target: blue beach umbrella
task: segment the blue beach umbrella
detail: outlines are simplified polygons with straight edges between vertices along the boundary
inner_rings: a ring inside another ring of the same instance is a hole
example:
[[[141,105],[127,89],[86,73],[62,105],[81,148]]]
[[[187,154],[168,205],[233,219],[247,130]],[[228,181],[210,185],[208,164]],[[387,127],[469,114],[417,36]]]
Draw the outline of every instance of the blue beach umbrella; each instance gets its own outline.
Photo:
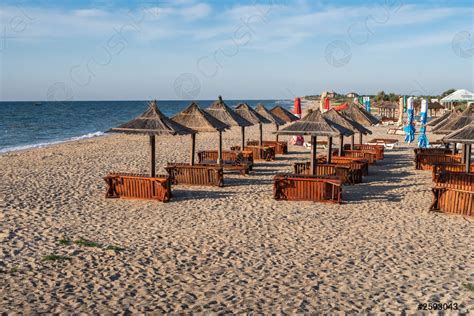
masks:
[[[428,104],[426,99],[423,99],[421,103],[420,124],[421,122],[420,134],[418,138],[418,147],[421,148],[427,148],[429,144],[426,134],[427,113],[428,108]]]
[[[414,102],[413,97],[409,97],[407,101],[407,113],[408,115],[407,124],[404,128],[404,132],[406,133],[405,141],[409,144],[411,144],[414,140],[415,131],[416,131],[414,124]]]

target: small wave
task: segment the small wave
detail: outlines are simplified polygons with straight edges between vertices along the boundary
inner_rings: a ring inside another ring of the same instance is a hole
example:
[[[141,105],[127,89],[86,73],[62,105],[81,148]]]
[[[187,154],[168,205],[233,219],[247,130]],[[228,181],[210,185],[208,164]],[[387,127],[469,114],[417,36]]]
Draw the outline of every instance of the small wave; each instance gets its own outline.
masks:
[[[102,136],[104,135],[104,132],[93,132],[95,133],[90,133],[83,135],[66,139],[62,140],[53,141],[33,144],[24,145],[8,147],[1,149],[0,150],[0,154],[15,151],[31,149],[44,147],[52,145],[59,144],[71,141],[75,141],[90,138]]]

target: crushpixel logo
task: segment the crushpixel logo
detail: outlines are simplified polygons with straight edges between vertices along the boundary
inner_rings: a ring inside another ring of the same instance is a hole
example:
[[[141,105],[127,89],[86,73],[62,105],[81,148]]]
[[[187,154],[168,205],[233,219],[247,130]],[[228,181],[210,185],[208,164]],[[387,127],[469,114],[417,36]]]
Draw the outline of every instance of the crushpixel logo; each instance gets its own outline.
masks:
[[[196,99],[199,95],[201,91],[201,83],[197,76],[191,73],[183,73],[176,78],[174,82],[174,89],[176,94],[180,99],[187,100],[191,100]]]
[[[326,46],[325,52],[325,56],[327,63],[335,67],[342,67],[346,65],[350,62],[352,55],[351,48],[345,41],[337,40],[330,43]]]

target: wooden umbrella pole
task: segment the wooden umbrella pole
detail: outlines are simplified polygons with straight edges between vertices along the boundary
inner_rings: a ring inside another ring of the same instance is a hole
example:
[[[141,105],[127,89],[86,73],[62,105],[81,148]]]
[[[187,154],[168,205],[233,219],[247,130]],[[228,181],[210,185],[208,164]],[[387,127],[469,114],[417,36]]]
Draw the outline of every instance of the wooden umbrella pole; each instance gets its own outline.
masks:
[[[263,144],[263,128],[262,123],[259,123],[259,131],[260,135],[259,142],[259,146],[262,146]]]
[[[316,155],[317,137],[315,136],[311,136],[311,173],[312,175],[316,175],[316,163],[317,163],[316,159]]]
[[[219,131],[219,138],[218,155],[217,164],[222,164],[222,131]]]
[[[190,159],[190,165],[194,165],[195,163],[195,148],[196,134],[192,133],[194,134],[191,134],[191,142]]]
[[[453,143],[453,146],[452,153],[455,154],[457,153],[457,149],[456,146],[457,148],[457,143]]]
[[[245,126],[242,126],[241,129],[241,138],[242,136],[241,145],[241,150],[243,151],[245,148]]]
[[[362,144],[363,140],[363,135],[361,131],[359,134],[359,144],[363,145]]]
[[[279,140],[279,136],[276,132],[276,142],[280,141]],[[278,132],[279,130],[279,126],[280,125],[276,124],[276,131]]]
[[[328,140],[327,155],[327,164],[331,164],[332,160],[332,141],[333,141],[332,137],[328,136]]]
[[[469,173],[471,172],[471,157],[472,145],[470,144],[466,146],[466,172]]]
[[[151,162],[150,175],[151,177],[155,177],[156,176],[155,161],[156,150],[155,145],[155,135],[150,135],[149,142],[150,140],[150,151],[151,157],[150,164]]]
[[[461,163],[465,163],[466,162],[467,150],[467,144],[463,144],[462,146],[462,150]]]
[[[344,140],[344,136],[342,135],[340,135],[339,146],[339,156],[343,156],[343,152]]]
[[[351,137],[351,150],[355,150],[354,149],[355,145],[354,147],[355,140],[355,136],[354,133]]]

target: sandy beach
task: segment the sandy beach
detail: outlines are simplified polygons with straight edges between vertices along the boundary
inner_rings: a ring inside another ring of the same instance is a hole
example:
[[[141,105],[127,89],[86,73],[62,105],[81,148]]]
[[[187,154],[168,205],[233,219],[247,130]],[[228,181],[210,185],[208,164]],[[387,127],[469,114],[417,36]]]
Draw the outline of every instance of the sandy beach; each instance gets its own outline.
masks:
[[[401,147],[386,151],[385,159],[372,166],[362,184],[343,187],[343,205],[275,201],[272,197],[272,177],[276,172],[291,171],[293,162],[309,159],[308,151],[301,147],[289,146],[290,155],[276,157],[276,161],[257,164],[253,173],[246,177],[226,173],[224,188],[173,186],[174,197],[170,203],[105,199],[105,183],[102,178],[110,171],[137,172],[147,173],[149,166],[148,138],[141,136],[112,135],[0,155],[0,206],[1,210],[0,311],[10,313],[142,313],[147,312],[170,313],[186,312],[283,313],[291,314],[313,312],[385,313],[416,312],[420,303],[456,303],[463,312],[474,311],[474,293],[465,286],[474,283],[473,222],[462,217],[427,212],[432,201],[430,172],[414,170],[412,149],[401,143]],[[161,168],[168,162],[189,162],[189,137],[160,137],[157,143],[157,173],[165,173]],[[217,148],[217,134],[208,133],[197,135],[197,150]],[[224,132],[224,149],[239,143],[239,129]],[[373,137],[389,137],[384,127],[375,127]],[[248,128],[247,136],[256,139],[258,127]],[[264,126],[265,138],[273,139],[272,128]],[[50,255],[61,256],[62,260],[44,260]]]

